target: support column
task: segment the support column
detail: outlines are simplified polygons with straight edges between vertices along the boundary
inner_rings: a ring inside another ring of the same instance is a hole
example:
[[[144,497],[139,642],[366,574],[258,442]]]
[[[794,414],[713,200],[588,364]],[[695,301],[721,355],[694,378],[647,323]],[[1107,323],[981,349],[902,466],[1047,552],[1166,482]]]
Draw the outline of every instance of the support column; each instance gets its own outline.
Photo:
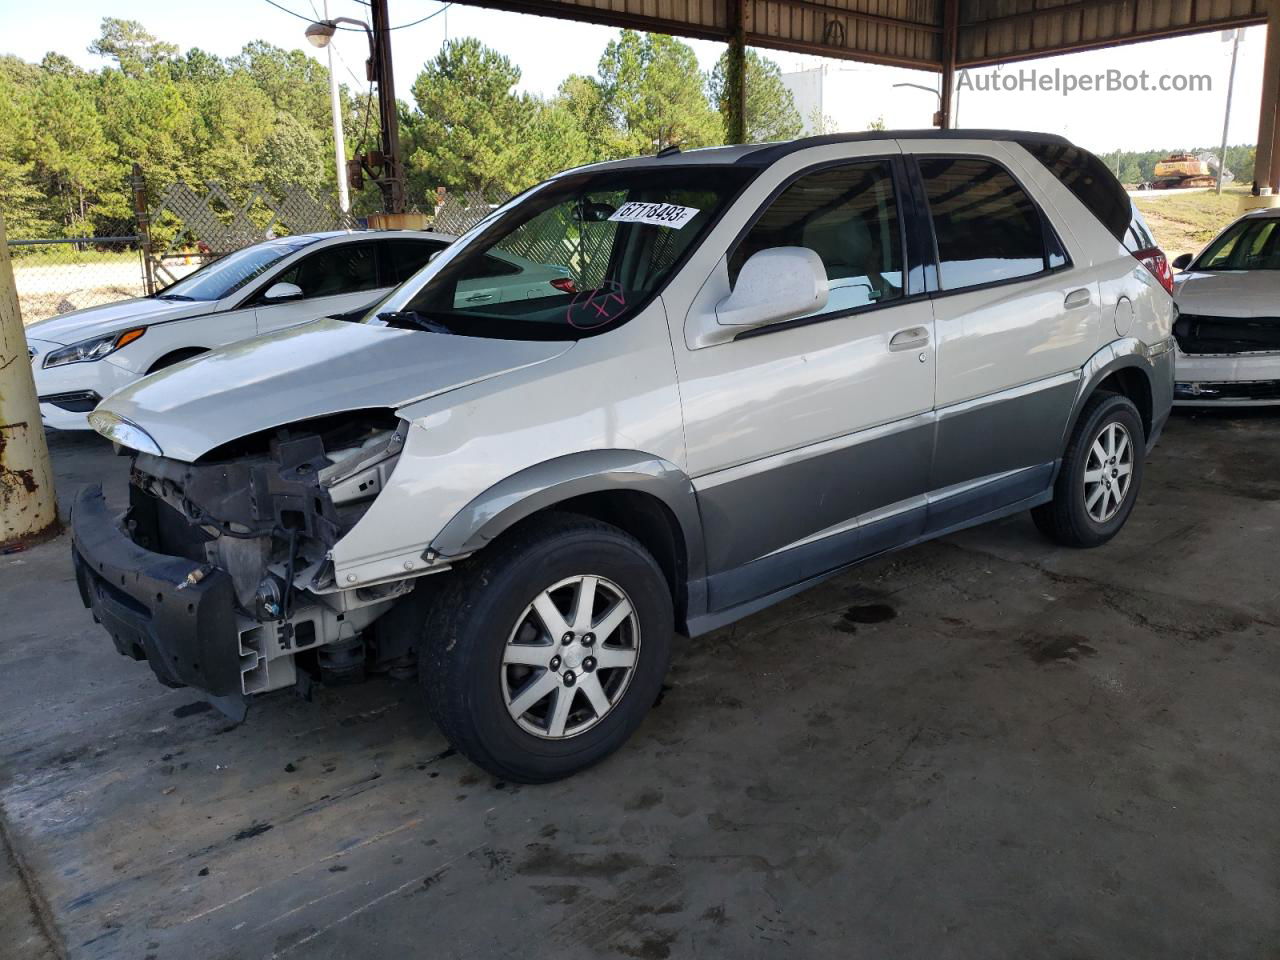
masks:
[[[0,549],[55,534],[58,529],[57,507],[49,458],[19,306],[2,216],[0,216]]]
[[[950,129],[952,125],[952,114],[958,39],[958,0],[943,0],[942,61],[939,112],[934,124],[942,129]]]
[[[1277,125],[1277,97],[1280,92],[1280,0],[1269,0],[1269,7],[1261,97],[1261,101],[1254,174],[1253,192],[1255,196],[1265,192],[1274,192],[1277,185],[1276,161],[1279,155],[1276,149]]]
[[[741,144],[747,141],[746,108],[746,72],[745,57],[746,45],[745,0],[728,0],[729,10],[730,38],[728,46],[726,68],[726,92],[728,104],[728,113],[726,137],[729,144]]]
[[[147,296],[153,295],[157,288],[154,272],[153,248],[150,227],[150,220],[146,181],[140,165],[135,162],[132,166],[130,184],[132,193],[136,234],[137,234],[142,262],[144,291]]]
[[[400,153],[397,106],[392,67],[390,21],[387,9],[387,0],[371,0],[370,6],[373,40],[373,68],[378,90],[383,161],[380,178],[386,214],[404,214],[404,169]]]

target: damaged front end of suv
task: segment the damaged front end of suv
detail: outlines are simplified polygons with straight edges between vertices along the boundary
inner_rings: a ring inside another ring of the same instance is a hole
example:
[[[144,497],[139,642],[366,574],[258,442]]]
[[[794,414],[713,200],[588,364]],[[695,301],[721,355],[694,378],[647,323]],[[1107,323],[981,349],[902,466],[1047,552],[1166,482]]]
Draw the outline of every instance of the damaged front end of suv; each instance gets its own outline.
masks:
[[[469,499],[463,490],[452,499],[433,486],[421,497],[424,479],[449,477],[436,465],[469,437],[443,426],[423,429],[432,416],[447,421],[452,400],[485,382],[557,357],[571,345],[455,337],[385,324],[323,319],[196,358],[143,379],[108,398],[90,417],[92,427],[134,458],[124,513],[94,485],[80,492],[71,511],[73,554],[80,595],[123,655],[146,660],[162,683],[199,689],[233,719],[243,717],[246,697],[296,685],[357,679],[368,669],[412,673],[417,632],[411,618],[393,617],[369,629],[397,605],[412,614],[418,578],[447,570],[465,552],[425,557],[441,523]],[[416,444],[420,460],[413,471],[396,470]]]
[[[243,697],[321,679],[332,682],[359,677],[370,658],[388,668],[411,667],[409,650],[393,643],[378,656],[367,648],[366,628],[415,586],[406,578],[347,590],[338,588],[330,555],[335,544],[352,529],[387,482],[405,442],[409,425],[385,409],[331,416],[262,432],[222,445],[192,463],[140,451],[134,456],[122,536],[110,536],[114,524],[98,486],[83,491],[75,504],[76,574],[83,600],[108,629],[119,652],[149,662],[161,682],[205,689],[232,717],[243,715]]]

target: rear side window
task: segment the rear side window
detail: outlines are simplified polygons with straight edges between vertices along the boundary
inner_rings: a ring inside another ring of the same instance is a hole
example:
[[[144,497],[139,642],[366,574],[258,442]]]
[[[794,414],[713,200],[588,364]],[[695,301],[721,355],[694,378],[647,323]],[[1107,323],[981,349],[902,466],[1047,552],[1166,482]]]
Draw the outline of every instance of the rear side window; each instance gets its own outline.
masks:
[[[817,252],[825,267],[830,289],[827,305],[819,316],[897,299],[902,296],[902,243],[891,165],[886,160],[845,164],[802,176],[787,187],[771,202],[731,254],[728,264],[730,282],[734,284],[743,265],[753,253],[776,246],[801,246]]]
[[[978,158],[956,157],[920,158],[918,162],[934,226],[938,254],[941,288],[951,290],[1005,281],[1036,274],[1061,264],[1059,250],[1046,251],[1045,231],[1038,208],[1008,172],[994,162]]]
[[[1129,244],[1128,233],[1135,217],[1145,233],[1145,225],[1141,221],[1123,187],[1107,167],[1093,154],[1074,146],[1023,142],[1019,144],[1038,160],[1078,199],[1082,202],[1116,239]]]
[[[490,254],[478,259],[472,270],[465,275],[464,279],[483,279],[510,276],[520,273],[521,269],[517,264],[494,255]]]
[[[387,274],[387,285],[398,284],[406,280],[424,266],[433,255],[448,246],[445,242],[432,240],[398,239],[383,242],[383,249],[385,257],[384,268]]]

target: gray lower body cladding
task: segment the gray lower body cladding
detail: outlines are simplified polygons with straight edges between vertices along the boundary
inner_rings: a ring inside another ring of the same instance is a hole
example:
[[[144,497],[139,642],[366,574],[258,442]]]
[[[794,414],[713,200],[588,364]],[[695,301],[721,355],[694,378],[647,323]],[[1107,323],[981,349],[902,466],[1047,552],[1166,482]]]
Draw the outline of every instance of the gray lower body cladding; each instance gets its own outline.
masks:
[[[729,479],[704,484],[697,490],[708,557],[708,610],[725,610],[776,590],[871,556],[986,517],[1010,503],[1029,501],[1048,493],[1062,448],[1062,437],[1079,390],[1078,376],[1062,376],[1037,384],[861,432],[811,455],[774,457]]]

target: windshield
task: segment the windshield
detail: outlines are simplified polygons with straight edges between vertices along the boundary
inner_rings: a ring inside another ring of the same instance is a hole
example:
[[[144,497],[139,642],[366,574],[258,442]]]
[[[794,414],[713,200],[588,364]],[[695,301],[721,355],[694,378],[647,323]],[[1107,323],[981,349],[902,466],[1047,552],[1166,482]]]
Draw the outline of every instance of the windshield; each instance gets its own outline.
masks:
[[[1280,219],[1269,217],[1255,217],[1239,221],[1214,240],[1192,267],[1197,270],[1280,270],[1280,232],[1276,228]]]
[[[570,174],[549,182],[507,207],[442,254],[423,287],[403,286],[371,311],[366,320],[463,335],[515,339],[577,339],[618,327],[645,306],[755,171],[740,168],[690,165]]]
[[[236,291],[290,255],[321,239],[312,235],[271,241],[237,251],[204,266],[156,294],[161,299],[212,301],[218,300]]]

